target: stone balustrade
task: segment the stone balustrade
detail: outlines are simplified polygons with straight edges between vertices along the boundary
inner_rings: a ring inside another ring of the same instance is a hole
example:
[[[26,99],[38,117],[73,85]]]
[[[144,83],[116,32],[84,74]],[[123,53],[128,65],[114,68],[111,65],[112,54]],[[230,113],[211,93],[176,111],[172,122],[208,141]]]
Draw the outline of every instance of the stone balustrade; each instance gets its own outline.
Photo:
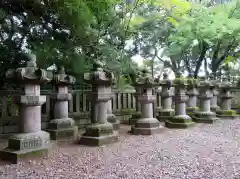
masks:
[[[12,95],[20,94],[20,90],[1,90],[0,93],[0,134],[6,134],[15,133],[18,131],[17,122],[19,119],[19,113],[18,106],[11,104]],[[72,99],[69,101],[68,106],[69,117],[72,117],[75,121],[77,126],[82,127],[90,123],[90,119],[88,118],[90,109],[91,109],[91,104],[87,96],[90,90],[71,90],[71,88],[68,92],[72,94]],[[112,108],[114,113],[118,119],[123,123],[127,121],[132,114],[136,114],[136,101],[134,96],[135,94],[135,90],[128,91],[124,92],[118,91],[120,90],[113,89]],[[42,106],[42,129],[46,129],[50,120],[52,103],[51,98],[52,90],[51,89],[47,90],[41,90],[41,95],[46,95],[46,102]],[[233,97],[232,100],[232,108],[238,112],[240,112],[240,88],[233,86],[231,89]],[[157,92],[157,99],[161,98],[161,92]],[[161,106],[160,101],[161,100],[157,100],[157,106]],[[221,106],[221,102],[222,101],[218,100],[218,106]],[[199,100],[196,101],[199,103]]]

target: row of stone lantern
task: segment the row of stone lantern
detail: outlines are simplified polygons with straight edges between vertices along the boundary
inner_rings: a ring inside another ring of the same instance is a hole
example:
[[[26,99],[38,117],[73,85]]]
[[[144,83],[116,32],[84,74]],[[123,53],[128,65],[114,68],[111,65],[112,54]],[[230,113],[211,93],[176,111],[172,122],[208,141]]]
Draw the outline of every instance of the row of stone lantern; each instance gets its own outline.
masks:
[[[20,158],[31,156],[37,154],[41,156],[47,155],[48,151],[51,146],[50,140],[60,139],[64,137],[75,138],[78,132],[77,126],[75,124],[74,120],[68,117],[68,101],[72,98],[68,91],[68,85],[75,83],[75,78],[65,74],[64,68],[60,69],[56,75],[49,74],[43,69],[37,68],[35,55],[29,55],[28,60],[27,67],[7,71],[7,77],[14,79],[24,85],[24,95],[15,97],[14,100],[20,107],[19,133],[10,137],[8,143],[8,147],[0,151],[0,157],[17,162]],[[159,113],[159,119],[165,122],[166,127],[177,128],[185,128],[192,125],[197,122],[213,121],[217,119],[214,112],[211,112],[210,107],[212,96],[213,84],[206,80],[201,81],[199,85],[194,79],[185,80],[179,73],[173,82],[169,80],[167,74],[164,74],[164,78],[160,83],[162,87],[161,97],[161,101],[163,105]],[[115,81],[113,73],[104,70],[102,62],[95,61],[91,72],[84,74],[84,80],[88,83],[92,85],[92,90],[87,97],[91,99],[91,124],[86,127],[85,132],[78,140],[78,144],[91,145],[96,146],[116,142],[118,139],[119,122],[116,117],[112,112],[112,94],[111,87]],[[156,99],[153,93],[153,88],[159,85],[152,77],[150,73],[144,68],[137,76],[134,85],[136,89],[136,100],[139,104],[137,109],[140,115],[135,116],[138,118],[135,123],[131,128],[132,134],[150,135],[163,130],[158,119],[154,118],[153,103]],[[41,105],[46,102],[46,96],[40,96],[40,85],[51,81],[54,85],[54,90],[51,98],[54,103],[54,113],[53,118],[50,122],[47,131],[41,131]],[[235,116],[231,109],[231,100],[230,85],[226,80],[219,86],[220,90],[220,97],[222,101],[221,111],[217,111],[218,116]],[[200,108],[198,111],[196,105],[197,87],[199,90]],[[172,109],[172,96],[175,101],[175,110]],[[191,111],[191,116],[187,115],[186,110]],[[174,94],[172,90],[173,86],[176,89]],[[188,107],[185,106],[188,100]],[[215,100],[212,104],[216,104]]]
[[[159,111],[159,115],[157,117],[159,121],[164,122],[166,127],[173,128],[185,128],[194,124],[195,122],[200,123],[212,123],[220,118],[237,118],[236,112],[233,110],[231,110],[231,99],[232,97],[230,89],[231,89],[231,83],[225,77],[221,83],[211,77],[210,81],[204,78],[199,81],[190,76],[186,81],[179,72],[176,76],[176,79],[172,81],[168,79],[168,75],[163,73],[163,80],[156,84],[153,83],[153,79],[146,80],[142,79],[141,83],[137,82],[135,86],[137,92],[135,95],[138,102],[142,98],[146,99],[150,98],[149,81],[151,81],[152,86],[160,85],[162,88],[161,94],[161,99],[162,107]],[[131,118],[130,120],[134,121],[135,126],[133,129],[137,128],[139,124],[138,120],[141,121],[146,118],[145,114],[146,110],[151,113],[150,107],[146,107],[142,106],[141,111],[142,115],[138,115],[136,119]],[[221,108],[217,106],[217,102],[218,96],[221,101]],[[172,108],[172,103],[173,99],[175,102],[175,109]],[[201,106],[197,107],[197,99],[198,99]],[[140,89],[145,90],[145,92],[138,93]],[[147,88],[149,90],[149,94],[146,92]],[[173,92],[173,88],[175,88],[175,92]],[[149,125],[153,123],[150,122]],[[150,78],[150,75],[147,77]],[[148,98],[146,97],[148,94]]]

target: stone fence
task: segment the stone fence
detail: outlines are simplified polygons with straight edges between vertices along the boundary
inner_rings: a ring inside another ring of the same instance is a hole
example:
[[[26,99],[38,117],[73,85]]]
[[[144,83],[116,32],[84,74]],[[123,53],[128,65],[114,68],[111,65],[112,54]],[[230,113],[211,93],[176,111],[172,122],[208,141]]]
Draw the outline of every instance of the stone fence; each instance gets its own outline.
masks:
[[[21,93],[18,91],[13,91],[7,90],[9,91],[1,91],[0,94],[0,134],[14,133],[18,131],[17,124],[19,117],[18,111],[18,107],[11,103],[12,95]],[[89,90],[71,90],[73,96],[71,101],[69,101],[69,116],[73,118],[78,126],[81,127],[90,123],[89,111],[91,107],[90,101],[87,97]],[[114,96],[112,100],[112,107],[114,113],[121,122],[129,118],[133,114],[135,113],[136,109],[136,103],[134,95],[134,91],[122,92],[114,91]],[[47,101],[42,107],[42,128],[46,129],[48,122],[51,118],[51,108],[52,104],[50,98],[51,90],[42,90],[41,95],[47,95]],[[232,100],[232,109],[240,109],[240,88],[234,88],[232,89],[234,96]],[[159,93],[157,93],[157,100],[155,106],[159,107],[161,106],[161,102]]]
[[[21,93],[18,91],[12,91],[1,91],[0,94],[0,134],[14,133],[17,132],[17,122],[19,118],[18,110],[18,106],[17,106],[11,102],[12,96]],[[91,107],[90,101],[87,96],[90,91],[88,90],[74,90],[69,92],[71,92],[73,97],[71,101],[69,101],[69,116],[73,118],[78,126],[81,127],[90,123],[89,111]],[[127,119],[135,112],[136,104],[134,94],[133,96],[134,91],[127,92],[123,92],[115,91],[114,94],[115,94],[112,100],[112,106],[114,114],[118,117],[120,121]],[[50,99],[51,90],[42,90],[40,95],[46,95],[47,101],[42,107],[42,129],[46,129],[48,122],[51,118],[51,109],[52,103]],[[158,99],[158,104],[160,102]]]

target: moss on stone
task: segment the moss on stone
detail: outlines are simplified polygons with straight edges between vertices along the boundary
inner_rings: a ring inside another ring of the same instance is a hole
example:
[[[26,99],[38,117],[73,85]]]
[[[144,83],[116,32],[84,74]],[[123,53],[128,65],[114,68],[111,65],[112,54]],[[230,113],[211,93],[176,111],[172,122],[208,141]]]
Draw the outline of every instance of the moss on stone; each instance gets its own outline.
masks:
[[[110,125],[102,124],[93,124],[95,125],[91,125],[86,128],[86,133],[83,135],[97,137],[104,135],[109,135],[113,134],[113,127],[110,123]]]
[[[186,107],[186,110],[193,110],[191,109],[195,110],[198,110],[200,108],[198,107]]]
[[[169,121],[173,123],[185,123],[192,122],[190,118],[187,118],[174,116],[170,118],[169,117]]]
[[[198,112],[194,113],[194,117],[195,116],[198,118],[205,117],[203,118],[210,117],[214,117],[215,115],[215,113],[209,112]]]
[[[113,112],[114,114],[119,116],[120,115],[131,115],[136,113],[137,112],[136,109],[123,109],[119,110],[114,110]]]
[[[235,110],[221,110],[216,112],[218,113],[216,114],[221,115],[236,115],[237,114]]]
[[[181,86],[185,87],[187,85],[187,81],[186,78],[182,77],[178,77],[174,79],[173,82],[174,85]]]
[[[167,120],[165,123],[165,125],[168,129],[169,128],[184,129],[190,127],[194,125],[195,123],[191,121],[192,122],[188,121],[190,122],[180,123],[175,123],[171,121]]]
[[[16,164],[21,160],[32,158],[43,157],[47,156],[48,154],[49,149],[47,148],[37,149],[33,149],[35,150],[25,152],[13,151],[8,148],[7,148],[0,151],[0,155],[1,159],[6,160],[4,161],[9,161]]]

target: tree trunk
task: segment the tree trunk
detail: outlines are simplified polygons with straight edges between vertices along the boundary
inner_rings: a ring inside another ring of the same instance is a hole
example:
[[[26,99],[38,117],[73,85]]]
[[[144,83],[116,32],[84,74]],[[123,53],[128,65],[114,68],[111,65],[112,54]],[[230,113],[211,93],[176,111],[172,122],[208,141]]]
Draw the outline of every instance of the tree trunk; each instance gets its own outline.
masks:
[[[204,60],[207,50],[207,44],[204,42],[202,42],[201,47],[201,53],[197,61],[197,63],[194,73],[194,78],[197,78],[201,65],[203,60]]]

